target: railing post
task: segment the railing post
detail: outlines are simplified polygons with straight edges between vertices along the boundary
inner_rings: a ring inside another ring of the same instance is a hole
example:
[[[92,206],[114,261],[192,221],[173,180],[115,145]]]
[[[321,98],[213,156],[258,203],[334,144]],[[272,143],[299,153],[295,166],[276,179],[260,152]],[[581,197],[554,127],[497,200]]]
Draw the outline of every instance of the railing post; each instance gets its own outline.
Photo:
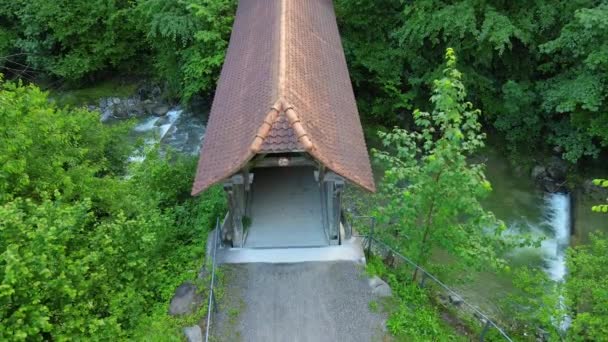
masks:
[[[425,282],[427,278],[427,276],[426,272],[423,272],[423,275],[420,283],[420,287],[423,288],[425,287]]]
[[[219,311],[217,302],[215,293],[213,290],[212,294],[213,310],[216,314]]]
[[[371,255],[372,243],[374,236],[375,218],[376,217],[371,217],[371,224],[369,236],[368,241],[367,251],[368,257]]]
[[[219,217],[217,217],[216,222],[215,233],[213,239],[213,249],[211,265],[211,279],[209,289],[209,297],[207,317],[207,322],[205,334],[205,341],[209,341],[211,325],[211,321],[212,309],[213,307],[213,312],[217,312],[218,310],[214,292],[215,272],[215,268],[216,254],[218,246],[220,225],[219,222]]]
[[[376,240],[376,244],[386,249],[391,253],[407,263],[408,264],[414,267],[414,274],[419,269],[422,273],[422,278],[419,284],[421,288],[425,288],[427,279],[449,293],[457,296],[457,294],[434,276],[433,274],[429,273],[423,268],[418,265],[414,262],[403,255],[380,239]],[[481,317],[480,323],[484,324],[479,336],[479,341],[483,342],[490,328],[495,328],[498,334],[504,338],[507,342],[512,342],[512,339],[507,335],[505,331],[498,326],[477,308],[466,301],[462,300],[463,304],[474,312],[476,317]],[[369,240],[368,244],[366,247],[366,253],[371,256],[372,245],[374,238],[375,222],[375,218],[371,216],[356,216],[352,218],[371,218],[371,227],[367,236]],[[356,235],[359,237],[364,237],[366,236]],[[415,280],[418,277],[414,277]]]
[[[480,335],[479,341],[482,342],[486,341],[485,340],[485,336],[487,332],[489,329],[490,325],[490,321],[486,319],[485,322],[485,324]]]

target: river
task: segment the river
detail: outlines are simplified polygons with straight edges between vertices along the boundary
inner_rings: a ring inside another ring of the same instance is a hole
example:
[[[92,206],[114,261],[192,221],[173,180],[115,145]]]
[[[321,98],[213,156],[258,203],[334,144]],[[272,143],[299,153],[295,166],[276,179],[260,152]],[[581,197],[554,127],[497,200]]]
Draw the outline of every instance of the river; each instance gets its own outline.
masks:
[[[541,265],[552,279],[556,281],[562,281],[567,272],[565,262],[565,251],[568,246],[587,241],[590,233],[598,230],[608,233],[608,221],[605,216],[591,212],[592,203],[579,194],[572,198],[573,194],[567,193],[548,193],[538,190],[534,183],[529,175],[517,175],[506,158],[496,152],[487,152],[486,175],[493,187],[493,192],[484,202],[484,206],[507,224],[509,231],[531,233],[536,236],[544,238],[540,249],[529,248],[514,251],[512,257],[513,262],[517,264]]]
[[[536,237],[543,238],[540,248],[520,248],[511,252],[507,257],[512,266],[537,266],[543,269],[552,281],[563,282],[568,272],[566,264],[566,252],[568,247],[587,242],[591,232],[598,231],[608,232],[608,219],[603,215],[592,212],[591,207],[594,202],[587,199],[580,193],[547,193],[538,189],[530,175],[521,175],[516,172],[506,157],[490,148],[484,151],[487,178],[492,183],[493,191],[483,202],[484,207],[506,223],[508,228],[507,232],[512,234],[529,233]],[[465,297],[485,310],[495,315],[502,311],[500,301],[513,292],[510,276],[498,275],[493,272],[480,272],[473,277],[472,281],[457,287]],[[570,319],[566,316],[559,320],[562,329],[567,329]]]
[[[129,159],[132,162],[142,162],[145,156],[146,149],[157,144],[162,152],[168,148],[182,154],[195,156],[199,154],[202,139],[205,131],[205,119],[203,115],[197,115],[185,110],[180,107],[174,107],[165,115],[161,117],[157,116],[146,116],[139,119],[131,134],[133,140],[141,139],[143,142],[142,146],[134,152]]]

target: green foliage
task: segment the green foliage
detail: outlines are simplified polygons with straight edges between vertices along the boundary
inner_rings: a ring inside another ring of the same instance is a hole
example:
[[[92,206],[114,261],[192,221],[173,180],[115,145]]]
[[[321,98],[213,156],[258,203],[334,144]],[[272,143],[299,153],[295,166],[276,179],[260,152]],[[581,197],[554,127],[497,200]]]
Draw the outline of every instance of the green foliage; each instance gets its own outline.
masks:
[[[335,2],[336,12],[339,22],[345,53],[349,62],[350,76],[358,92],[358,106],[362,113],[378,122],[396,124],[400,115],[411,108],[411,94],[403,94],[401,88],[404,81],[401,70],[402,66],[399,57],[399,52],[394,49],[389,49],[392,39],[388,33],[401,23],[398,15],[401,1],[397,0],[339,0]]]
[[[16,37],[14,31],[0,26],[0,68],[4,67],[6,60],[7,56],[11,54],[13,47],[13,42]]]
[[[186,101],[199,92],[211,93],[215,87],[215,83],[224,60],[236,7],[236,0],[190,0],[186,1],[142,0],[138,5],[141,14],[144,19],[142,24],[148,40],[154,48],[155,64],[158,74],[162,79],[167,80],[171,91]]]
[[[81,109],[69,109],[60,108],[49,102],[46,94],[33,85],[23,86],[13,83],[4,83],[0,78],[0,134],[5,138],[0,146],[0,201],[5,201],[15,197],[24,196],[38,199],[47,196],[53,196],[53,192],[57,190],[65,200],[88,198],[98,200],[100,196],[98,189],[112,186],[105,184],[113,181],[96,175],[117,175],[124,171],[124,162],[127,151],[122,137],[129,126],[119,125],[103,129],[97,114]]]
[[[100,82],[92,86],[79,87],[74,89],[63,89],[59,91],[50,90],[50,98],[55,101],[60,105],[67,105],[75,107],[90,105],[98,106],[101,98],[116,97],[129,97],[136,93],[137,85],[133,83],[125,83],[112,80]]]
[[[433,81],[441,75],[441,56],[446,47],[453,47],[460,57],[460,67],[466,75],[462,80],[470,91],[469,99],[480,105],[487,114],[485,120],[506,137],[509,149],[527,151],[531,145],[564,147],[564,159],[574,162],[585,156],[597,157],[599,150],[607,146],[608,118],[605,100],[608,94],[605,82],[608,59],[607,4],[591,0],[530,1],[526,2],[460,0],[456,1],[428,0],[409,2],[390,0],[338,0],[336,6],[347,57],[362,114],[385,124],[409,127],[413,122],[406,112],[412,106],[429,109],[426,99],[433,88]]]
[[[115,67],[136,56],[142,45],[141,35],[134,29],[134,1],[118,0],[105,1],[105,0],[80,1],[68,0],[49,1],[41,0],[23,0],[9,1],[5,0],[0,3],[0,21],[18,35],[14,42],[14,47],[26,55],[22,62],[36,69],[45,71],[53,75],[69,79],[79,79],[92,73]]]
[[[519,336],[536,336],[538,330],[542,329],[546,335],[551,340],[557,341],[562,339],[560,328],[566,313],[559,296],[562,285],[549,279],[544,270],[535,268],[523,267],[515,269],[510,275],[512,283],[514,287],[513,291],[502,301],[501,306],[506,321],[508,321],[512,331]]]
[[[220,189],[214,188],[199,198],[190,198],[189,193],[195,162],[191,158],[176,157],[162,160],[154,150],[144,162],[131,168],[128,177],[124,177],[124,161],[126,154],[117,152],[122,128],[101,126],[97,115],[78,109],[56,108],[37,87],[2,82],[0,90],[3,145],[0,185],[0,340],[123,340],[142,335],[142,322],[156,321],[155,326],[162,326],[166,335],[179,333],[176,324],[166,316],[167,303],[176,287],[185,279],[194,279],[203,260],[206,235],[224,209],[224,200]]]
[[[394,335],[401,337],[408,341],[427,341],[432,340],[453,341],[458,340],[443,323],[437,310],[430,305],[429,295],[415,284],[399,285],[394,289],[395,295],[399,297],[399,305],[395,311],[389,318],[387,322],[387,329]]]
[[[575,341],[598,341],[604,339],[608,334],[608,290],[608,243],[607,237],[598,233],[591,235],[591,242],[587,245],[583,245],[572,248],[568,251],[567,265],[569,272],[566,278],[565,291],[566,303],[570,309],[570,315],[572,319],[572,323],[568,333],[568,340]]]
[[[388,133],[380,133],[387,151],[374,151],[375,158],[386,165],[386,170],[381,186],[379,205],[376,216],[386,227],[383,231],[393,246],[398,246],[402,252],[424,266],[431,264],[429,260],[432,250],[439,249],[446,252],[456,260],[458,265],[479,267],[486,261],[499,268],[505,264],[499,255],[510,246],[508,238],[500,236],[505,226],[482,208],[480,201],[491,189],[491,185],[485,178],[482,164],[470,164],[466,158],[483,145],[484,134],[480,133],[479,111],[473,109],[471,103],[465,102],[466,92],[461,80],[462,75],[455,67],[456,60],[453,50],[448,49],[446,56],[447,67],[444,71],[444,77],[434,82],[434,91],[431,100],[434,108],[431,113],[415,110],[414,117],[418,131],[408,131],[397,128]]]
[[[554,74],[539,85],[543,99],[542,108],[549,113],[557,113],[554,119],[557,133],[553,138],[553,143],[567,148],[564,158],[574,161],[584,155],[598,156],[599,148],[608,146],[608,105],[606,101],[608,94],[608,85],[605,81],[608,77],[608,8],[608,4],[601,2],[596,7],[579,9],[574,13],[574,18],[563,27],[558,37],[540,46],[542,52],[554,59],[542,65],[543,69]],[[558,125],[566,125],[565,129]]]
[[[591,208],[594,212],[598,212],[607,213],[608,211],[608,204],[598,204],[600,205],[595,205]],[[604,179],[594,179],[593,183],[597,186],[602,186],[600,187],[608,188],[608,180]]]
[[[515,290],[502,302],[502,307],[511,324],[510,325],[519,336],[535,336],[537,331],[542,331],[552,341],[595,341],[602,340],[608,333],[608,314],[606,310],[608,303],[608,257],[606,253],[608,249],[608,240],[602,233],[591,233],[589,244],[568,248],[566,261],[568,273],[563,284],[550,281],[543,271],[538,269],[524,268],[516,270],[513,274],[512,280]]]
[[[399,340],[408,341],[456,341],[463,340],[451,330],[442,319],[438,310],[432,303],[429,293],[425,289],[418,287],[417,283],[411,281],[409,270],[391,268],[384,264],[382,260],[374,256],[370,256],[367,265],[366,272],[371,276],[376,275],[386,280],[393,291],[393,296],[383,307],[388,310],[389,317],[387,321],[387,327],[390,333]],[[375,306],[370,303],[370,310],[378,304],[374,302]]]
[[[121,70],[131,75],[148,71],[153,65],[158,77],[167,84],[168,95],[188,101],[192,96],[202,93],[209,95],[213,90],[224,59],[236,7],[236,0],[174,0],[168,1],[156,0],[66,1],[25,0],[11,1],[5,0],[0,3],[0,65],[15,75],[31,80],[35,75],[48,75],[71,81],[95,78],[116,70]]]

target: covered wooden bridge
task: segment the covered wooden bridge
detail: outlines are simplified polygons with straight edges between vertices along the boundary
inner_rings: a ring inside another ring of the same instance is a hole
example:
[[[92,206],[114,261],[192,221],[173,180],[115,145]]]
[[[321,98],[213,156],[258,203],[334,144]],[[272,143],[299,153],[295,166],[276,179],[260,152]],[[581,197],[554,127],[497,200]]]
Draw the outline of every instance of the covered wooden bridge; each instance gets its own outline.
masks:
[[[237,247],[294,247],[335,245],[341,242],[341,196],[346,181],[373,192],[375,187],[367,151],[331,0],[240,0],[226,57],[215,94],[192,193],[196,196],[215,183],[222,182],[229,200],[229,213],[222,227],[221,235],[224,243]]]

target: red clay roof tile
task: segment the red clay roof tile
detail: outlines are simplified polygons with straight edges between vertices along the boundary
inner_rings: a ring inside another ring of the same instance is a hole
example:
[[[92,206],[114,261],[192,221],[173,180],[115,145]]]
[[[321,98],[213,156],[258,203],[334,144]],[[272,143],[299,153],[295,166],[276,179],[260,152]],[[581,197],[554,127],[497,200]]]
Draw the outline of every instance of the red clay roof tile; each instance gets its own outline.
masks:
[[[257,153],[307,151],[328,168],[368,190],[374,191],[375,187],[364,139],[331,1],[327,0],[240,0],[227,54],[218,84],[202,149],[192,193],[196,195],[211,185],[233,174],[245,165]]]

